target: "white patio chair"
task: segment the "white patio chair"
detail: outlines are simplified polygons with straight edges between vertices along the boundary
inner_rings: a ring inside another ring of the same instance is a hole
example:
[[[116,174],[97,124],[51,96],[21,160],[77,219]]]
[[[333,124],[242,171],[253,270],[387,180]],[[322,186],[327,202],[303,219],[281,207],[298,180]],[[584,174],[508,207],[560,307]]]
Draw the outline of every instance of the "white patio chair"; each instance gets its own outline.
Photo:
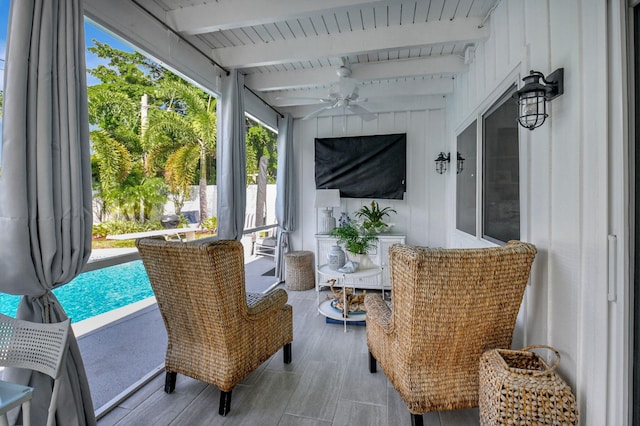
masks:
[[[35,370],[48,375],[54,379],[54,384],[49,408],[47,425],[53,425],[55,421],[56,406],[60,383],[59,379],[64,369],[64,358],[70,323],[70,319],[57,323],[45,324],[16,319],[0,314],[0,366]],[[23,406],[23,422],[25,426],[30,422],[30,401],[24,401],[28,403]],[[0,409],[1,421],[7,422],[6,417],[7,412],[18,404]],[[16,387],[16,391],[20,391],[20,387]]]
[[[275,259],[275,255],[276,251],[277,241],[276,237],[272,235],[272,231],[271,230],[264,232],[264,236],[257,236],[254,243],[254,255],[267,256]]]

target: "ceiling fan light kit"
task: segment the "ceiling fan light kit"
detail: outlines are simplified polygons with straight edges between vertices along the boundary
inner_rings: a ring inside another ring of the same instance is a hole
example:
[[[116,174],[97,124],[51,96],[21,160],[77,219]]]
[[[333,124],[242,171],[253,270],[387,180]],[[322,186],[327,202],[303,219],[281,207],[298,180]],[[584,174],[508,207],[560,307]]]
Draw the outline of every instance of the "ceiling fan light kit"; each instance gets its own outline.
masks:
[[[351,69],[343,65],[344,66],[339,67],[336,72],[339,77],[350,77],[352,73]]]
[[[345,114],[349,111],[354,114],[359,116],[366,121],[374,120],[376,115],[360,105],[368,100],[359,97],[358,80],[351,78],[352,70],[344,64],[336,70],[339,80],[336,84],[332,85],[329,91],[329,97],[319,99],[319,103],[328,104],[302,118],[304,121],[316,117],[325,111],[337,108],[342,108]]]

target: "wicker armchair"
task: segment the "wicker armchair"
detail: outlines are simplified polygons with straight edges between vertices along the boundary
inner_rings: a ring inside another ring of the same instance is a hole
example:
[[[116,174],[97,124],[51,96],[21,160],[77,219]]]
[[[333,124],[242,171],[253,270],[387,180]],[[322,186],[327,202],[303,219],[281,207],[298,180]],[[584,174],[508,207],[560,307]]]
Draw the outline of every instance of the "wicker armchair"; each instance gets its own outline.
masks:
[[[168,344],[165,363],[166,376],[165,392],[170,393],[175,389],[177,372],[213,385],[221,390],[219,414],[224,416],[229,412],[232,388],[282,347],[285,363],[291,363],[291,343],[293,339],[292,308],[287,303],[287,292],[279,289],[263,294],[246,293],[242,244],[236,241],[195,241],[186,243],[147,238],[135,241],[148,274],[168,335]]]
[[[366,334],[369,351],[369,370],[374,373],[378,362],[389,380],[403,399],[412,415],[412,425],[422,425],[422,414],[426,412],[478,407],[478,374],[481,355],[487,350],[495,348],[510,348],[515,323],[536,250],[534,245],[513,240],[504,247],[477,249],[432,249],[398,245],[393,246],[389,249],[393,303],[391,308],[376,294],[367,294],[365,301],[367,316]]]

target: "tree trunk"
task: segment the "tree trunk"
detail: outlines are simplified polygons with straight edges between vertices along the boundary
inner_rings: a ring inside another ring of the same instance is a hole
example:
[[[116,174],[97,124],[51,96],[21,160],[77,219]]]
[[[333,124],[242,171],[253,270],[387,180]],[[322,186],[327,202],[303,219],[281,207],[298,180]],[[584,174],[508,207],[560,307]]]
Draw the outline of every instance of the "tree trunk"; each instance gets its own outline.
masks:
[[[145,134],[149,126],[148,111],[149,107],[148,106],[148,95],[144,93],[141,97],[141,108],[140,112],[141,116],[140,142],[141,146],[145,146],[144,143]],[[147,157],[146,152],[143,155],[143,167],[146,174],[147,171]]]
[[[207,196],[207,178],[206,180],[207,172],[206,167],[207,163],[206,158],[206,149],[205,145],[203,141],[199,141],[200,145],[200,171],[199,188],[200,210],[200,222],[204,221],[208,217]]]
[[[265,215],[266,199],[267,168],[268,162],[268,158],[265,156],[261,156],[259,163],[259,167],[257,179],[257,194],[256,198],[255,221],[255,225],[256,227],[265,225],[266,219]]]

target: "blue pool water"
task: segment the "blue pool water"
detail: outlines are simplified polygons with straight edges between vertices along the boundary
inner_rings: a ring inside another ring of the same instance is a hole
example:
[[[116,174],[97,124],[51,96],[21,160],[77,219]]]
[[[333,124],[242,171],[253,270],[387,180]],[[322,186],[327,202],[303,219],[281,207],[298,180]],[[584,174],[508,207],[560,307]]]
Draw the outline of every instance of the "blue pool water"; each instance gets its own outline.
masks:
[[[53,291],[68,315],[74,323],[144,299],[153,295],[149,280],[141,260],[139,260],[81,274],[69,283]],[[15,316],[20,297],[0,293],[0,312],[10,316]]]

